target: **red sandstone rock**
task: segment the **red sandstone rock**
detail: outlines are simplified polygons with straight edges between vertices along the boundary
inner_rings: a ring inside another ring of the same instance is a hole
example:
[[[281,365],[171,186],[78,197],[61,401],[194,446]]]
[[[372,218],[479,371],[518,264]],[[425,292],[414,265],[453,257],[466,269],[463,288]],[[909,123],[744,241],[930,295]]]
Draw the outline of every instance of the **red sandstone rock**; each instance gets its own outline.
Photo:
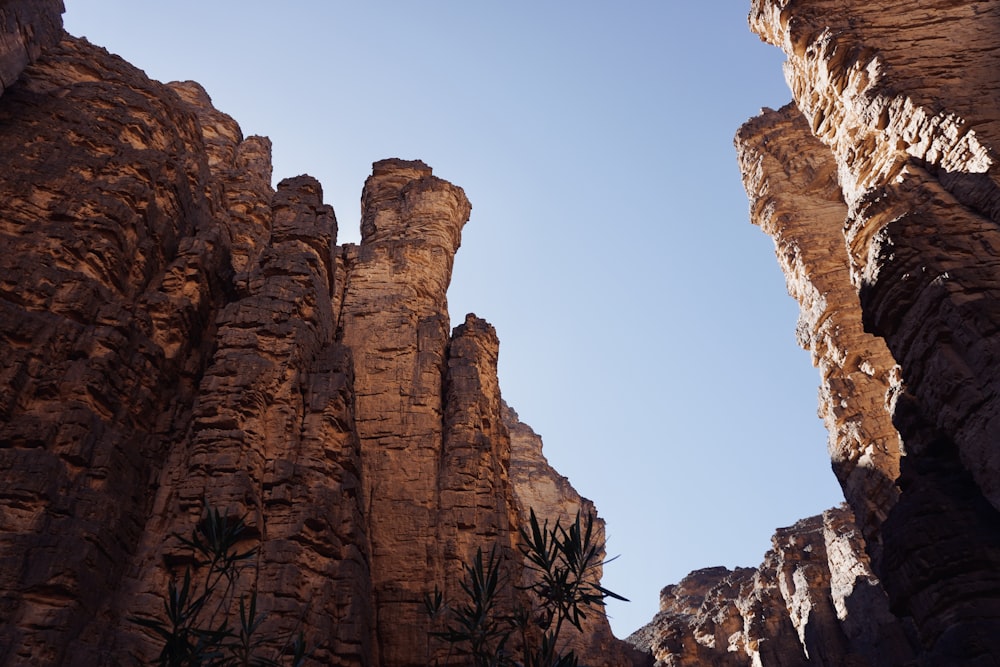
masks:
[[[258,556],[236,586],[256,590],[273,652],[290,633],[303,632],[315,664],[403,666],[460,660],[430,642],[422,596],[439,585],[454,598],[463,566],[481,547],[512,555],[524,499],[558,476],[546,466],[543,477],[511,479],[511,442],[495,371],[499,344],[491,325],[471,315],[451,333],[445,296],[469,205],[462,190],[434,176],[425,164],[394,159],[376,163],[363,195],[362,244],[336,246],[337,222],[315,179],[300,175],[271,188],[270,143],[263,137],[243,137],[237,122],[213,108],[206,92],[193,82],[161,84],[103,50],[69,36],[48,49],[41,28],[25,53],[38,58],[0,98],[0,147],[11,159],[0,177],[0,551],[0,665],[112,665],[154,661],[161,642],[131,618],[159,619],[168,582],[192,562],[178,535],[188,535],[209,507],[246,520]],[[614,665],[622,648],[600,618],[601,642],[586,645],[596,664]],[[0,12],[28,26],[38,22],[19,3],[7,4]],[[566,497],[583,503],[563,480]]]
[[[6,88],[14,84],[26,66],[35,61],[44,50],[56,44],[62,38],[62,24],[61,15],[65,11],[62,0],[9,0],[0,7],[0,96]]]

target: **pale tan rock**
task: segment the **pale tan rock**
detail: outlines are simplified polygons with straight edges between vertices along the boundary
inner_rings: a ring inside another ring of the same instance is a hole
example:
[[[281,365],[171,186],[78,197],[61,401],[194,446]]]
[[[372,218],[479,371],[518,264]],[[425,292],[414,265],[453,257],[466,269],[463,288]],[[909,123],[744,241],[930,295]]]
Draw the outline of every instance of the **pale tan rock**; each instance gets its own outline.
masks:
[[[881,338],[865,333],[857,288],[852,283],[843,227],[848,212],[836,179],[836,166],[827,149],[813,136],[794,104],[777,111],[769,111],[743,125],[735,140],[751,207],[751,220],[775,240],[776,257],[785,275],[788,292],[801,304],[796,333],[799,344],[809,351],[820,372],[820,412],[829,434],[829,447],[833,469],[865,531],[869,549],[880,550],[880,527],[899,496],[893,481],[899,476],[900,436],[893,425],[887,403],[900,387],[895,361]]]
[[[661,609],[652,622],[628,638],[637,647],[651,650],[659,666],[681,667],[720,666],[850,665],[855,667],[910,664],[916,653],[910,626],[891,615],[887,596],[872,572],[850,509],[841,506],[777,531],[772,539],[773,546],[757,569],[739,568],[733,571],[720,567],[702,569],[661,591]]]
[[[534,512],[539,522],[552,526],[558,521],[564,526],[574,521],[579,514],[584,522],[589,515],[594,518],[593,542],[603,545],[606,541],[605,522],[599,516],[593,502],[579,494],[566,477],[559,474],[549,463],[543,452],[542,438],[527,425],[521,422],[516,412],[504,403],[502,410],[503,421],[510,433],[511,449],[510,474],[521,526],[530,526],[530,512]],[[589,665],[611,667],[648,664],[648,657],[641,651],[633,651],[630,646],[614,637],[606,616],[590,614],[582,624],[582,633],[570,627],[565,632],[566,646],[585,658]],[[604,568],[599,566],[593,569],[594,581],[599,584]],[[530,583],[530,573],[526,572],[523,586]],[[606,551],[602,549],[600,559],[606,558]]]
[[[820,362],[825,378],[856,379],[858,369],[875,380],[826,386],[822,411],[837,425],[833,460],[869,544],[874,566],[899,615],[913,617],[929,664],[977,664],[997,660],[994,636],[1000,629],[1000,538],[996,513],[1000,505],[1000,429],[997,249],[1000,245],[996,152],[1000,123],[995,111],[1000,89],[995,48],[1000,9],[992,3],[825,0],[810,3],[755,0],[750,18],[753,29],[788,55],[786,70],[795,106],[765,114],[746,125],[737,139],[756,218],[775,235],[778,248],[806,248],[821,235],[839,247],[835,208],[816,205],[829,186],[795,179],[802,164],[832,183],[833,172],[843,205],[840,236],[856,301],[848,298],[847,280],[822,275],[828,263],[804,256],[805,271],[784,260],[792,292],[803,304],[811,346],[821,325],[810,292],[825,298],[831,285],[839,295],[835,313],[862,324],[869,337],[839,336],[844,352]],[[862,410],[855,446],[837,409]],[[873,356],[872,338],[882,340],[889,356]],[[899,452],[892,449],[887,419],[898,434]],[[877,408],[878,385],[887,386],[883,411]]]

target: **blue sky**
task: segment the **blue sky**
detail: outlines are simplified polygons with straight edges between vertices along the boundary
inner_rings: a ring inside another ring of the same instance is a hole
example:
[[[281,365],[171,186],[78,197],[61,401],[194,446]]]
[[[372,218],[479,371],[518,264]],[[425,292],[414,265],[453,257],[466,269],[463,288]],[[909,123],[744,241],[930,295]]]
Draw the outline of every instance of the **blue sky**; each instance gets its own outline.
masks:
[[[597,506],[608,524],[609,552],[621,557],[606,569],[605,585],[633,600],[608,607],[616,633],[622,637],[653,617],[661,588],[699,567],[759,565],[773,530],[836,504],[843,498],[829,467],[825,431],[816,415],[818,374],[793,338],[798,306],[787,295],[770,239],[750,224],[731,139],[741,123],[765,106],[778,107],[791,98],[781,74],[782,54],[748,32],[749,0],[596,2],[325,1],[321,2],[67,0],[66,28],[122,56],[158,80],[196,79],[247,134],[265,134],[274,142],[275,180],[305,172],[319,178],[340,222],[340,241],[358,241],[359,194],[372,162],[389,156],[424,160],[442,177],[464,187],[473,205],[449,294],[453,324],[472,311],[494,324],[501,339],[500,378],[504,397],[544,439],[548,460]]]

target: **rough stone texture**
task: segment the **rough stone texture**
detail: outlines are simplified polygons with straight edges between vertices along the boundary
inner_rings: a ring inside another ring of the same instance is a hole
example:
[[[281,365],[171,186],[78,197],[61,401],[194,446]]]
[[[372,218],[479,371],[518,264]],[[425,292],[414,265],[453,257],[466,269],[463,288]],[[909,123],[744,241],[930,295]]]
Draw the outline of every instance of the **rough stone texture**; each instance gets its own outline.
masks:
[[[720,567],[699,570],[661,592],[661,609],[652,622],[628,638],[637,647],[653,651],[657,666],[692,667],[707,665],[718,667],[821,665],[856,667],[911,664],[915,653],[909,626],[891,614],[887,596],[872,573],[864,549],[864,543],[848,509],[843,506],[777,531],[772,540],[773,546],[757,569],[741,568],[733,571]]]
[[[821,410],[830,426],[833,463],[870,548],[874,569],[888,591],[895,613],[914,620],[923,649],[919,659],[929,664],[994,664],[1000,657],[995,638],[1000,630],[1000,450],[996,445],[1000,431],[1000,301],[997,141],[1000,137],[997,35],[1000,31],[1000,6],[992,2],[814,0],[754,0],[750,15],[751,28],[787,54],[786,74],[795,102],[779,112],[767,111],[740,130],[737,143],[755,221],[773,236],[793,294],[803,305],[801,339],[814,353],[822,374]]]
[[[752,202],[751,219],[774,239],[777,259],[786,276],[788,291],[802,305],[796,334],[800,344],[812,353],[813,363],[820,369],[820,410],[829,434],[829,448],[834,470],[866,534],[869,549],[876,553],[881,549],[880,527],[900,493],[893,483],[899,474],[900,444],[887,405],[900,385],[895,362],[882,339],[864,332],[856,287],[852,284],[843,227],[847,212],[836,178],[836,164],[815,137],[793,104],[751,120],[739,131],[736,141],[744,181]]]
[[[521,510],[511,475],[511,442],[496,374],[499,343],[491,326],[472,314],[450,334],[445,296],[469,205],[461,189],[434,176],[425,164],[394,159],[376,163],[363,195],[362,244],[336,246],[337,222],[315,179],[301,175],[271,187],[270,141],[243,137],[237,122],[213,108],[206,92],[193,82],[161,84],[102,49],[68,36],[49,47],[22,3],[10,2],[0,12],[19,35],[40,37],[25,52],[38,57],[0,97],[0,149],[8,159],[0,175],[0,536],[0,665],[126,665],[153,661],[159,649],[153,634],[128,619],[160,617],[168,584],[192,562],[182,542],[209,507],[246,519],[259,554],[238,585],[256,587],[274,652],[289,633],[303,631],[315,665],[458,665],[461,659],[429,641],[422,597],[439,583],[454,600],[462,567],[480,547],[512,555]],[[592,664],[617,664],[607,658],[626,649],[606,635]],[[519,480],[519,493],[531,495],[531,477]],[[556,474],[546,467],[543,486]]]
[[[0,6],[0,95],[16,81],[26,66],[37,59],[43,50],[56,44],[62,38],[62,24],[61,15],[65,10],[62,0],[5,0]]]
[[[363,501],[372,549],[372,572],[379,621],[379,652],[388,664],[422,664],[429,626],[422,604],[427,581],[445,581],[442,545],[437,539],[440,508],[439,476],[442,465],[445,423],[444,382],[448,364],[449,326],[445,300],[453,259],[471,208],[461,189],[433,176],[429,167],[419,162],[388,160],[376,163],[362,195],[362,244],[345,247],[343,256],[344,288],[338,338],[354,351],[356,386],[356,422],[362,450]]]
[[[173,439],[187,428],[189,407],[201,369],[209,358],[215,313],[225,294],[223,228],[211,224],[221,208],[221,190],[212,183],[195,114],[168,89],[151,83],[137,70],[82,41],[67,39],[48,51],[0,100],[0,147],[11,158],[0,176],[2,252],[0,256],[0,364],[0,469],[3,475],[0,523],[0,661],[9,664],[59,664],[78,654],[68,650],[119,585],[150,509],[148,487]]]
[[[561,521],[564,525],[575,520],[577,515],[594,517],[594,541],[603,545],[606,539],[605,522],[599,517],[592,501],[579,495],[567,478],[559,474],[548,462],[543,452],[541,437],[528,426],[520,421],[516,412],[504,403],[503,408],[503,420],[510,432],[511,450],[510,472],[514,493],[520,513],[520,525],[528,526],[532,509],[540,521]],[[578,655],[588,656],[588,664],[594,667],[606,667],[647,664],[648,658],[644,651],[635,651],[615,638],[606,617],[601,614],[584,619],[581,632],[569,628],[568,646],[574,649]],[[595,581],[599,581],[603,574],[603,567],[594,569]],[[607,556],[602,550],[602,558]]]

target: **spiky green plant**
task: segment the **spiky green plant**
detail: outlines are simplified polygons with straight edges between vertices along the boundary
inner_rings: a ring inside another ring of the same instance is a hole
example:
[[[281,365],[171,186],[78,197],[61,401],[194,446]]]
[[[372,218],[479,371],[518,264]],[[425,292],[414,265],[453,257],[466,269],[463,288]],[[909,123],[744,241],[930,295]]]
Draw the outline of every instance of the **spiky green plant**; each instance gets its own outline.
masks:
[[[169,582],[162,617],[129,617],[131,622],[151,630],[163,645],[155,663],[161,667],[269,667],[286,664],[277,659],[261,655],[270,638],[260,636],[260,628],[266,616],[257,609],[257,592],[255,588],[238,596],[238,618],[233,617],[231,609],[240,575],[246,568],[253,567],[252,559],[257,555],[257,546],[241,550],[240,543],[246,541],[249,531],[244,517],[235,518],[224,515],[217,509],[210,509],[192,531],[190,538],[174,535],[182,544],[190,549],[194,569],[203,573],[195,578],[191,563],[186,566],[180,584],[174,578]],[[305,661],[305,645],[301,632],[293,638],[286,639],[278,657],[289,648],[291,654],[285,662],[297,667]]]
[[[582,621],[589,615],[604,607],[606,598],[627,599],[597,584],[596,570],[604,564],[604,544],[596,539],[594,532],[594,517],[590,514],[584,520],[578,512],[574,521],[565,526],[558,520],[550,527],[549,522],[540,523],[532,508],[529,517],[529,526],[520,528],[518,548],[531,574],[528,585],[516,586],[505,578],[503,564],[495,546],[486,560],[480,548],[471,563],[464,564],[463,579],[460,584],[464,598],[451,607],[445,600],[439,588],[425,598],[425,605],[434,625],[445,625],[443,630],[432,630],[430,635],[448,642],[451,652],[469,656],[477,667],[577,667],[578,660],[573,650],[566,650],[563,632],[568,624],[582,631]],[[519,607],[505,614],[499,604],[512,587],[529,592],[531,607]]]

